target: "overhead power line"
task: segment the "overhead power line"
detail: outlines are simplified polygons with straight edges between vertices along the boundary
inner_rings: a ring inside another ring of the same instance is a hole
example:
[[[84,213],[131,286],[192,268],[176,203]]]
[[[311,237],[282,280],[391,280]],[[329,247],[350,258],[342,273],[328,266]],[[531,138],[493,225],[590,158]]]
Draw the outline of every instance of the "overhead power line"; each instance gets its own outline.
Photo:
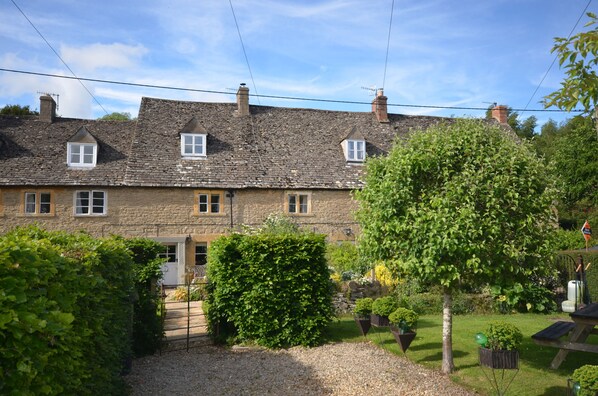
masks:
[[[107,115],[108,113],[106,110],[98,100],[77,76],[74,72],[62,58],[44,36],[22,10],[16,3],[14,0],[11,0],[12,3],[28,22],[48,46],[64,65],[79,82],[87,92],[93,99],[102,109]]]
[[[232,92],[169,86],[135,83],[109,80],[76,77],[12,69],[0,68],[0,71],[14,73],[66,79],[75,79],[83,81],[138,87],[170,90],[214,94],[235,95],[236,93]],[[277,95],[249,94],[249,96],[262,98],[303,101],[363,105],[371,105],[371,102],[314,98],[283,96]],[[398,107],[417,108],[435,109],[487,111],[488,107],[472,107],[450,106],[428,105],[406,104],[396,104],[390,103],[386,106]],[[536,109],[526,111],[531,112],[555,112],[559,113],[580,112],[584,111],[580,109],[568,111],[557,109]],[[522,109],[512,108],[511,111],[522,111]]]
[[[234,10],[232,2],[232,0],[229,0],[229,2],[236,27],[242,48],[246,62],[255,92],[258,93],[248,58],[243,41],[240,30]],[[260,104],[259,100],[259,95],[257,95],[259,105]]]
[[[393,17],[394,5],[394,0],[392,0],[389,25],[387,43],[385,62],[384,67],[384,71],[382,87],[384,90],[386,77],[388,60],[391,35],[391,30]]]

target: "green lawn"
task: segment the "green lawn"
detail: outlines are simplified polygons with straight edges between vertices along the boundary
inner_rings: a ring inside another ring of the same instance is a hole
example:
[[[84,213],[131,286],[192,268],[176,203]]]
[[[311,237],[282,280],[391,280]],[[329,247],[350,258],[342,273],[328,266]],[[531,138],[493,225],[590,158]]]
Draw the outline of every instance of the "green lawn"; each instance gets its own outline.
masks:
[[[492,388],[485,374],[491,377],[493,373],[490,369],[480,367],[478,363],[478,346],[474,340],[475,333],[485,331],[491,321],[504,320],[514,324],[522,330],[524,337],[523,344],[520,349],[520,369],[506,393],[513,395],[566,395],[567,381],[575,369],[585,364],[598,365],[598,354],[582,352],[571,352],[558,370],[551,370],[549,366],[557,351],[556,348],[538,346],[531,340],[531,335],[551,324],[556,319],[566,319],[567,315],[512,314],[514,315],[477,315],[457,316],[453,317],[453,351],[456,370],[451,376],[453,381],[475,390],[482,394],[492,394]],[[421,365],[440,370],[442,361],[442,315],[424,315],[418,320],[417,336],[405,354],[407,358]],[[331,326],[327,336],[330,341],[357,342],[364,340],[352,318],[347,316],[335,321]],[[368,340],[398,355],[404,355],[388,329],[372,328],[367,336]],[[591,335],[589,341],[598,344],[598,335]],[[511,377],[515,372],[507,369],[505,376]],[[494,373],[498,376],[502,373],[498,370]]]

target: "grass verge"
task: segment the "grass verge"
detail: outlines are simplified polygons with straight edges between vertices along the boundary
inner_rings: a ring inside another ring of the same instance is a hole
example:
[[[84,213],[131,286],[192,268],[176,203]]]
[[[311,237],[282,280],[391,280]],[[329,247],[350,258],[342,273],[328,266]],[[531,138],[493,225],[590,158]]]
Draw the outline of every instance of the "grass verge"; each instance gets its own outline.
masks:
[[[537,345],[531,340],[531,335],[551,324],[555,320],[567,320],[568,315],[513,314],[511,315],[477,315],[453,316],[453,350],[455,371],[451,376],[452,380],[482,394],[490,395],[494,393],[488,378],[492,378],[492,370],[480,367],[478,363],[478,347],[474,339],[476,333],[485,331],[489,323],[496,320],[502,320],[512,323],[521,329],[524,336],[523,344],[520,349],[520,368],[508,390],[508,394],[517,395],[567,395],[567,380],[575,369],[585,364],[598,365],[598,354],[583,352],[570,352],[558,370],[550,370],[550,363],[559,349]],[[442,315],[424,315],[418,321],[417,336],[405,354],[407,359],[427,367],[440,370],[442,363]],[[330,327],[327,334],[329,342],[359,342],[364,341],[352,317],[347,316],[337,319]],[[365,339],[393,353],[404,356],[388,328],[372,328]],[[598,335],[590,335],[589,342],[598,344]],[[504,374],[508,380],[515,372],[507,369]],[[498,370],[493,373],[501,379],[502,371]]]

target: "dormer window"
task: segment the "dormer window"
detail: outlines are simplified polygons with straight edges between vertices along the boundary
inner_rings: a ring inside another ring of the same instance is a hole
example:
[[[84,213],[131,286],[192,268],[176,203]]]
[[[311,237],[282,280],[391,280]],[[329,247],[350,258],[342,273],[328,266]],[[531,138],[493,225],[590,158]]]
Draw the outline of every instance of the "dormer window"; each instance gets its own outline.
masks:
[[[341,142],[341,144],[346,161],[350,163],[354,163],[360,164],[364,162],[366,155],[366,143],[365,138],[358,128],[355,125],[347,130],[344,134],[344,138]]]
[[[347,149],[347,161],[352,161],[363,162],[365,158],[365,141],[361,140],[348,140],[347,143],[348,148]]]
[[[194,116],[183,128],[180,132],[181,146],[181,157],[188,159],[196,159],[205,158],[207,155],[207,137],[208,133],[207,129],[203,127]]]
[[[97,162],[98,144],[95,138],[89,133],[85,127],[81,127],[76,134],[71,137],[67,143],[67,164],[71,167],[89,167],[87,168],[95,167]]]
[[[68,143],[68,165],[76,167],[93,167],[96,165],[97,151],[97,145],[91,144]]]
[[[206,157],[206,134],[193,134],[181,133],[181,155],[184,157]]]

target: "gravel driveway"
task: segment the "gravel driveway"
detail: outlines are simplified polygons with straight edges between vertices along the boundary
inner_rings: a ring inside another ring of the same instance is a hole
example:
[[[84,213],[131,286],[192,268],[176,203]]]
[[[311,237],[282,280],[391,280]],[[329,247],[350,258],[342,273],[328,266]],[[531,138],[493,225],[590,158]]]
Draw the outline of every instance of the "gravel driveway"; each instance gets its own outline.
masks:
[[[132,388],[132,395],[367,395],[476,395],[453,383],[439,372],[419,366],[402,357],[394,355],[368,343],[337,343],[308,349],[299,347],[278,351],[238,348],[229,349],[212,346],[205,346],[184,351],[174,351],[134,360],[132,372],[125,378]]]

